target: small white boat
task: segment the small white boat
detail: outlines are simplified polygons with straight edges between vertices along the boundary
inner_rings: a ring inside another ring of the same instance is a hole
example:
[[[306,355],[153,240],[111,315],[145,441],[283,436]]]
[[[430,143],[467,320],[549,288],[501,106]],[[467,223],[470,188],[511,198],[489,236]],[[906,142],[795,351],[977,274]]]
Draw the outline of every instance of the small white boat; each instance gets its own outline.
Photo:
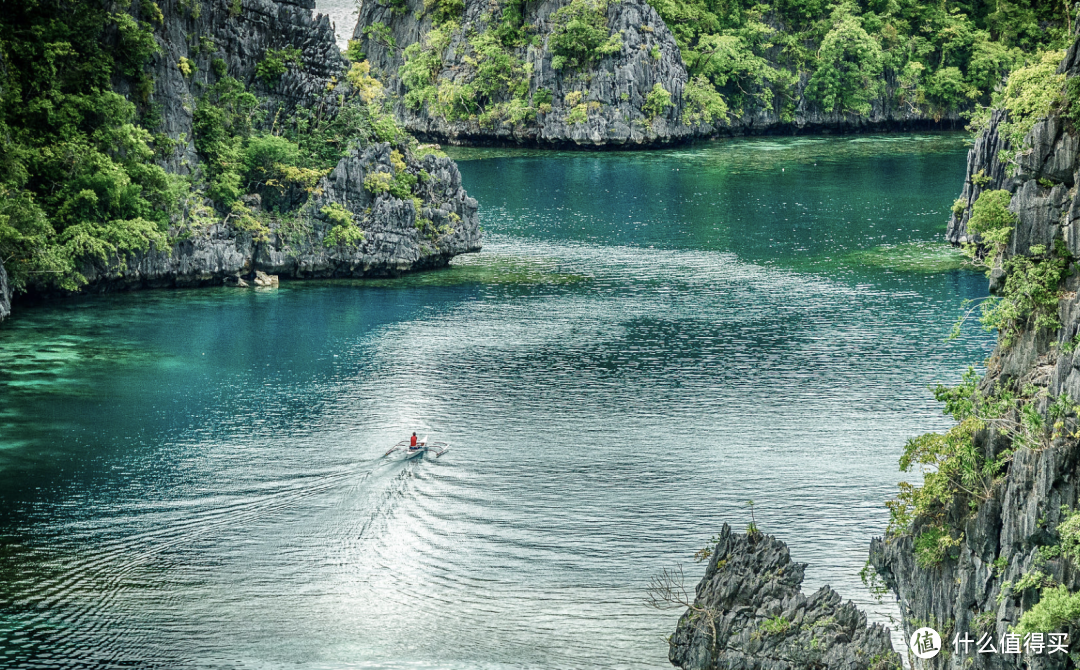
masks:
[[[398,443],[384,454],[384,457],[398,451],[404,452],[405,459],[408,460],[418,458],[422,458],[425,453],[432,452],[438,458],[449,451],[449,444],[444,442],[429,441],[426,435],[422,440],[419,440],[415,446],[411,446],[411,440],[404,440]]]

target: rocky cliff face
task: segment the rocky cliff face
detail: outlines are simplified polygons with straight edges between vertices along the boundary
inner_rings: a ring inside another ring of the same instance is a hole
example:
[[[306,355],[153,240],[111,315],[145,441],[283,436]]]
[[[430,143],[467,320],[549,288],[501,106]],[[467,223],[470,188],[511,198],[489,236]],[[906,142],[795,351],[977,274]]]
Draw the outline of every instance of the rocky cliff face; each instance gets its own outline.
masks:
[[[812,668],[899,670],[900,658],[892,649],[888,630],[876,624],[868,627],[865,615],[851,603],[843,603],[837,593],[826,586],[808,597],[800,592],[806,564],[792,562],[786,545],[773,537],[760,534],[735,534],[725,523],[702,581],[697,586],[693,607],[682,616],[671,642],[669,658],[675,666],[688,669],[720,668],[746,670],[772,670]]]
[[[0,323],[10,314],[10,308],[11,292],[6,272],[2,263],[0,263]]]
[[[522,24],[532,26],[537,39],[525,46],[508,49],[513,58],[518,59],[527,87],[526,103],[538,107],[547,99],[549,107],[517,122],[509,118],[455,118],[455,114],[437,111],[431,103],[415,108],[404,101],[408,90],[399,74],[407,46],[426,42],[435,21],[422,0],[407,0],[402,7],[365,2],[361,7],[355,34],[372,65],[379,70],[396,96],[396,116],[407,129],[423,137],[458,144],[481,144],[489,142],[514,142],[548,145],[651,145],[683,140],[709,131],[681,123],[683,107],[682,97],[687,78],[675,40],[654,9],[642,0],[626,0],[606,5],[604,21],[611,34],[621,35],[621,49],[583,68],[553,67],[554,52],[548,46],[552,29],[552,14],[568,3],[563,0],[549,0],[525,6]],[[445,47],[436,53],[439,63],[437,77],[467,84],[475,78],[475,54],[469,44],[470,32],[493,30],[501,16],[492,16],[490,3],[473,0],[466,2],[458,30],[453,30]],[[648,95],[658,83],[671,97],[672,105],[654,115],[642,110]],[[514,93],[504,89],[478,103],[477,111],[512,100]],[[388,36],[368,29],[381,24],[389,28]]]
[[[246,210],[266,223],[264,228],[239,225],[234,214],[204,202],[201,224],[174,227],[169,231],[172,247],[133,254],[122,263],[85,262],[82,270],[89,292],[149,287],[218,284],[261,271],[299,278],[387,275],[442,266],[457,254],[478,251],[481,245],[476,202],[465,193],[456,165],[449,159],[429,154],[418,159],[385,143],[353,150],[307,194],[293,190],[293,212],[262,211],[259,196],[245,197]],[[337,48],[328,17],[311,15],[315,0],[162,0],[160,21],[145,14],[153,3],[132,3],[133,16],[158,26],[154,33],[161,50],[150,67],[155,87],[148,101],[159,117],[155,130],[174,140],[175,150],[159,159],[167,171],[200,180],[206,171],[195,145],[194,113],[198,98],[222,75],[234,77],[258,95],[269,122],[301,108],[322,119],[339,112],[347,63]],[[257,78],[257,68],[269,49],[300,49],[300,58],[275,81]],[[417,183],[406,198],[364,188],[365,177],[381,172],[390,177],[404,171]],[[326,243],[334,224],[326,208],[338,205],[363,232],[359,244]],[[0,319],[7,315],[7,282],[0,266]],[[115,83],[117,91],[135,100],[135,83],[122,78]]]
[[[194,145],[193,117],[196,100],[201,91],[217,79],[212,60],[225,60],[227,74],[238,79],[266,100],[268,108],[280,103],[288,110],[302,105],[324,114],[336,112],[337,97],[326,88],[332,77],[342,78],[346,63],[336,45],[333,29],[327,15],[313,15],[315,0],[158,0],[164,19],[163,24],[155,30],[155,37],[161,49],[150,68],[155,84],[150,103],[160,106],[161,122],[157,130],[180,142],[176,152],[166,158],[165,163],[170,171],[186,174],[196,169],[200,161]],[[256,68],[268,49],[282,49],[287,47],[301,48],[301,66],[289,68],[274,85],[268,85],[256,78]],[[130,82],[121,79],[117,84],[118,91],[133,99],[138,95]],[[132,3],[131,12],[140,20],[153,22],[140,3]],[[180,65],[182,58],[193,65],[193,73],[186,76]]]
[[[478,99],[473,109],[455,108],[445,102],[463,87],[491,88],[475,82],[484,77],[476,65],[489,57],[477,43],[476,36],[498,31],[512,3],[466,0],[460,17],[452,22],[451,30],[435,33],[446,38],[432,41],[432,29],[448,25],[431,9],[432,0],[401,0],[393,2],[363,2],[353,36],[395,96],[395,114],[407,129],[427,139],[454,144],[520,144],[559,147],[637,147],[663,145],[696,138],[776,132],[810,132],[917,127],[953,127],[960,119],[954,114],[936,122],[922,113],[884,102],[893,98],[891,88],[885,98],[874,102],[869,115],[824,113],[803,96],[810,77],[804,74],[791,91],[798,102],[790,115],[781,115],[779,95],[773,107],[748,106],[740,117],[707,122],[688,113],[687,72],[673,36],[656,11],[643,0],[624,0],[604,4],[604,24],[611,35],[618,35],[622,46],[580,67],[555,67],[558,55],[552,39],[555,13],[571,4],[568,0],[548,0],[520,5],[527,43],[506,50],[517,63],[519,81]],[[407,86],[400,73],[408,48],[414,44],[424,48],[432,80],[452,82],[460,88],[446,86],[439,102],[409,103],[406,96],[416,86]],[[670,95],[670,104],[659,109],[648,100],[657,85]],[[519,104],[518,113],[497,111],[497,106]]]
[[[364,187],[364,177],[375,172],[391,172],[391,146],[385,143],[352,152],[320,185],[321,194],[314,197],[306,213],[289,222],[274,221],[264,238],[221,222],[177,242],[171,249],[133,254],[123,270],[110,269],[97,262],[82,268],[89,281],[88,291],[124,290],[138,288],[220,285],[223,281],[233,282],[259,271],[294,278],[393,276],[406,272],[444,266],[457,254],[478,251],[482,245],[477,221],[477,202],[464,192],[456,165],[446,157],[425,156],[414,168],[430,175],[424,184],[422,201],[431,204],[416,212],[413,202],[395,198],[387,193],[372,195]],[[333,202],[352,212],[366,236],[357,246],[326,245],[326,238],[334,225],[321,210]],[[442,235],[426,232],[447,224],[453,231]],[[417,227],[420,216],[432,221],[425,227]]]
[[[1039,599],[1041,586],[1057,583],[1074,592],[1080,589],[1080,577],[1073,563],[1061,554],[1059,525],[1069,510],[1076,510],[1080,493],[1080,451],[1075,410],[1071,410],[1039,448],[1018,448],[1005,474],[973,514],[968,508],[948,510],[949,522],[963,533],[961,541],[939,565],[924,568],[917,563],[914,532],[873,540],[871,561],[899,599],[906,635],[923,625],[937,628],[950,652],[955,634],[967,634],[977,640],[987,633],[999,650],[1002,637]],[[950,220],[948,236],[953,243],[971,240],[967,229],[972,205],[982,192],[1002,188],[1013,194],[1008,208],[1019,217],[1004,258],[1025,257],[1036,244],[1052,248],[1063,243],[1074,259],[1080,254],[1080,200],[1076,187],[1080,172],[1077,133],[1055,112],[1034,126],[1010,176],[998,156],[1004,147],[998,131],[1004,117],[999,111],[970,151],[962,197],[966,210]],[[987,363],[987,373],[979,387],[985,392],[998,385],[1027,390],[1039,398],[1034,407],[1045,418],[1050,402],[1065,392],[1074,400],[1080,397],[1080,355],[1071,344],[1080,329],[1080,278],[1074,270],[1060,286],[1058,313],[1060,326],[1038,327],[1029,319],[1009,346],[999,345]],[[946,653],[920,663],[925,668],[1054,668],[1077,667],[1069,656],[984,654],[972,653]],[[997,423],[977,432],[974,444],[980,455],[997,456],[1014,447],[1015,432]],[[1080,54],[1074,44],[1059,69],[1072,77],[1080,75]],[[1000,269],[991,278],[996,291],[1003,285]],[[1067,630],[1074,641],[1079,631],[1075,621]]]

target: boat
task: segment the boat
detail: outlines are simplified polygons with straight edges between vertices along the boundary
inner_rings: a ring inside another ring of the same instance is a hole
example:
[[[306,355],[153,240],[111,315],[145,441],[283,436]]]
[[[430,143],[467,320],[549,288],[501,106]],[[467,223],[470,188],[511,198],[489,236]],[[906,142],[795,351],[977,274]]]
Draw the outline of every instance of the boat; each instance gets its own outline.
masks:
[[[434,453],[436,458],[440,457],[449,451],[449,446],[447,442],[429,441],[426,435],[422,440],[418,441],[416,446],[411,446],[411,440],[404,440],[398,443],[385,453],[384,457],[388,456],[393,453],[399,451],[403,451],[406,460],[421,458],[428,452]]]

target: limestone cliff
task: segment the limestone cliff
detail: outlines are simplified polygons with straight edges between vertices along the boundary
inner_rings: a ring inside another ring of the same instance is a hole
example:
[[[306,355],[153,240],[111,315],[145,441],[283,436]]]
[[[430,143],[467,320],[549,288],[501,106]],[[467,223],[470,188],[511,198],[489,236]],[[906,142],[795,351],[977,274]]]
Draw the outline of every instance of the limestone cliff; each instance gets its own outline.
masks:
[[[621,44],[617,50],[579,68],[553,66],[554,52],[549,46],[553,13],[568,4],[565,0],[549,0],[525,4],[519,24],[528,27],[529,43],[509,49],[517,82],[494,91],[473,110],[448,108],[431,102],[413,106],[406,101],[409,90],[399,74],[406,48],[414,44],[429,48],[435,15],[425,11],[424,0],[406,0],[403,5],[391,6],[373,2],[362,3],[355,34],[372,65],[378,69],[396,96],[395,113],[408,130],[426,138],[455,143],[515,142],[550,145],[646,145],[672,142],[711,132],[706,128],[695,128],[682,123],[682,97],[687,78],[675,40],[654,9],[642,0],[626,0],[606,5],[602,22]],[[495,28],[504,16],[493,16],[488,2],[466,1],[458,28],[449,32],[447,43],[431,46],[438,63],[434,78],[467,85],[476,80],[478,56],[469,42],[470,33]],[[535,110],[516,120],[512,110],[499,114],[497,108],[514,100],[514,86],[525,86],[525,102]],[[672,104],[654,114],[643,110],[648,95],[658,84],[670,94]],[[375,25],[387,26],[388,34],[370,30]]]
[[[564,64],[555,37],[560,28],[559,16],[575,4],[567,0],[531,2],[464,0],[461,12],[450,19],[438,12],[443,0],[390,0],[362,3],[353,37],[394,95],[396,118],[413,133],[430,140],[455,144],[521,144],[554,147],[637,147],[663,145],[696,138],[776,132],[813,132],[918,127],[958,127],[955,112],[937,120],[895,101],[896,81],[885,81],[885,94],[872,102],[868,115],[824,112],[804,96],[810,76],[803,72],[789,92],[795,106],[781,110],[787,95],[776,95],[772,105],[752,104],[728,119],[702,118],[687,95],[688,74],[676,40],[656,11],[644,0],[625,0],[599,4],[603,12],[600,23],[611,40],[576,66]],[[424,70],[420,79],[403,77],[402,65],[411,60]],[[499,78],[483,71],[484,62],[492,63],[494,53],[500,60]],[[489,35],[503,40],[498,50],[489,49]],[[507,39],[508,26],[519,32]]]
[[[1003,636],[1039,601],[1044,587],[1060,585],[1075,593],[1080,587],[1080,571],[1062,547],[1061,521],[1077,509],[1080,492],[1080,447],[1075,402],[1080,396],[1080,356],[1074,341],[1080,327],[1080,274],[1070,268],[1057,288],[1057,319],[1023,318],[1015,335],[1001,340],[987,363],[987,373],[977,388],[983,394],[1006,392],[1031,399],[1030,411],[1022,417],[1016,408],[987,423],[974,434],[974,449],[982,457],[1005,460],[1005,469],[986,494],[942,511],[956,542],[938,564],[917,561],[917,541],[931,519],[918,515],[907,530],[873,541],[870,560],[899,599],[906,636],[922,625],[936,628],[944,639],[947,653],[919,663],[926,668],[1076,668],[1075,660],[1066,655],[1028,654],[952,653],[953,636],[966,634],[975,639],[987,634],[998,649]],[[959,211],[949,223],[948,236],[952,242],[979,241],[967,230],[973,206],[983,192],[1004,189],[1012,195],[1007,208],[1016,215],[1015,227],[1003,253],[1004,260],[1043,257],[1050,248],[1074,269],[1073,260],[1080,256],[1080,201],[1076,186],[1080,173],[1078,132],[1056,107],[1048,117],[1037,122],[1020,149],[1008,147],[1000,132],[1006,116],[998,111],[970,151]],[[1080,53],[1074,43],[1058,71],[1071,77],[1080,76]],[[999,264],[992,277],[992,290],[1003,292],[1006,272]],[[1061,627],[1075,641],[1080,628],[1066,620]],[[1022,272],[1025,265],[1013,266],[1011,272]],[[1056,414],[1049,406],[1061,403]]]
[[[229,226],[227,222],[217,223],[176,243],[169,249],[132,254],[123,270],[110,269],[99,263],[88,263],[83,270],[89,281],[88,291],[123,290],[137,288],[213,285],[248,275],[257,270],[292,278],[316,278],[382,276],[445,266],[456,254],[480,250],[481,241],[477,221],[477,202],[464,192],[456,165],[447,158],[428,155],[409,168],[430,174],[421,188],[424,214],[435,226],[451,224],[452,232],[430,237],[415,225],[418,214],[412,202],[381,194],[374,196],[363,187],[366,174],[392,171],[390,144],[377,144],[343,158],[333,172],[321,182],[318,195],[312,198],[306,226],[272,224],[268,235],[261,239],[256,234]],[[330,203],[340,204],[363,220],[364,241],[356,247],[326,246],[326,238],[333,225],[320,210]]]
[[[3,321],[10,313],[10,305],[11,293],[6,272],[1,261],[0,263],[0,321]]]
[[[806,564],[792,562],[786,544],[769,535],[733,533],[726,523],[711,554],[705,576],[697,587],[693,607],[682,616],[671,642],[669,658],[675,666],[687,669],[792,670],[808,668],[899,670],[900,658],[892,649],[888,630],[877,624],[867,626],[866,616],[851,603],[842,603],[840,596],[827,585],[808,597],[800,592]]]
[[[370,117],[367,139],[348,140],[353,148],[329,157],[326,170],[297,171],[314,176],[304,183],[266,178],[241,198],[241,209],[208,195],[213,167],[199,145],[198,109],[216,104],[210,94],[222,81],[254,96],[255,108],[235,115],[265,137],[281,134],[281,124],[288,118],[310,119],[310,125],[333,120],[358,98],[358,79],[348,76],[349,63],[338,49],[328,17],[313,14],[314,0],[147,0],[129,5],[132,18],[151,27],[159,49],[140,76],[119,74],[112,79],[115,91],[140,105],[140,123],[154,136],[155,160],[168,172],[182,177],[178,210],[170,215],[169,244],[115,258],[85,259],[80,270],[88,292],[160,286],[219,284],[259,270],[296,278],[388,275],[443,266],[456,254],[478,251],[481,245],[476,202],[465,193],[456,165],[439,152],[421,151],[413,140],[394,128],[370,130],[382,117]],[[26,282],[26,293],[42,295],[60,292],[32,278]],[[0,267],[0,319],[7,313],[7,283]],[[280,71],[266,75],[266,62],[278,53]],[[344,241],[331,232],[344,222],[351,232]],[[228,154],[221,160],[236,166],[238,158]],[[240,139],[232,138],[232,151],[242,150]],[[395,138],[389,143],[370,139],[383,135]],[[151,91],[139,87],[151,81]],[[225,100],[220,106],[241,104]]]
[[[226,63],[225,73],[236,78],[258,93],[267,109],[285,104],[286,111],[300,105],[329,115],[335,111],[337,97],[326,87],[333,77],[342,78],[347,65],[336,45],[333,29],[327,15],[313,15],[315,0],[160,0],[158,4],[164,19],[154,36],[162,50],[154,59],[151,69],[155,87],[149,102],[160,109],[161,121],[157,129],[180,143],[175,153],[167,157],[166,164],[171,171],[186,173],[196,169],[201,161],[195,149],[193,119],[197,96],[219,78],[212,63],[217,58]],[[302,52],[299,67],[289,67],[272,86],[256,77],[257,66],[268,49],[299,48]],[[137,94],[129,81],[120,78],[117,83],[117,90],[134,100]],[[131,10],[136,17],[148,21],[139,3],[133,3]],[[189,64],[191,74],[186,75],[180,59]]]
[[[456,165],[447,159],[428,157],[419,162],[406,155],[406,170],[414,176],[426,172],[413,194],[423,203],[418,211],[411,201],[385,193],[375,197],[363,188],[364,177],[374,172],[394,172],[388,146],[366,148],[341,159],[331,175],[320,184],[310,204],[300,214],[310,226],[303,239],[290,241],[288,236],[276,231],[267,242],[251,241],[251,236],[223,225],[179,243],[169,254],[156,253],[140,259],[134,275],[164,281],[174,272],[178,283],[189,283],[190,276],[215,277],[243,269],[258,269],[298,277],[385,274],[444,265],[456,254],[477,251],[481,247],[476,202],[464,192]],[[155,35],[163,49],[153,66],[155,89],[151,102],[161,102],[163,132],[182,141],[166,163],[171,170],[182,173],[199,169],[200,158],[194,146],[193,111],[197,94],[215,81],[214,58],[226,61],[226,73],[245,83],[263,99],[263,108],[281,116],[300,106],[317,115],[331,116],[337,112],[346,88],[346,63],[337,46],[328,16],[313,16],[314,0],[166,0],[161,6],[166,22]],[[320,210],[327,203],[339,203],[352,213],[367,238],[359,248],[325,247],[321,243],[329,227]],[[268,83],[257,76],[257,66],[269,49],[291,48],[301,50],[298,66],[287,68],[278,80]],[[229,262],[218,265],[202,258],[202,253],[221,245],[224,239],[234,246]],[[421,217],[432,220],[431,230],[448,223],[452,233],[426,233],[416,226]],[[178,63],[185,57],[195,65],[194,75],[186,77]]]

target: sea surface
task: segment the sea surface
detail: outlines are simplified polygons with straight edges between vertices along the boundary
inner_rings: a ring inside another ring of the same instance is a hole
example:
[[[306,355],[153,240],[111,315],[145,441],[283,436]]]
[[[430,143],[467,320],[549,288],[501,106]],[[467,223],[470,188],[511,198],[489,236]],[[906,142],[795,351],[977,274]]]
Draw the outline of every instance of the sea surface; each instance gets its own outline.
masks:
[[[347,46],[348,40],[352,39],[353,31],[357,22],[359,0],[316,0],[316,13],[324,14],[328,16],[335,30],[335,34],[339,47],[343,49]]]
[[[883,622],[898,614],[892,599],[876,602],[859,580],[870,539],[884,530],[898,480],[897,460],[908,437],[950,426],[926,387],[951,382],[986,358],[993,340],[973,323],[945,342],[964,300],[985,295],[986,280],[941,241],[948,212],[964,177],[964,135],[733,139],[656,152],[567,153],[492,149],[455,151],[467,190],[480,201],[485,250],[455,259],[450,268],[390,280],[285,282],[276,290],[225,288],[96,296],[22,307],[0,332],[0,668],[663,668],[679,612],[644,605],[648,580],[664,569],[682,570],[691,590],[705,569],[692,558],[726,522],[741,531],[751,520],[789,544],[794,560],[807,562],[805,591],[830,585]],[[453,445],[445,456],[410,462],[383,453],[413,431]]]

